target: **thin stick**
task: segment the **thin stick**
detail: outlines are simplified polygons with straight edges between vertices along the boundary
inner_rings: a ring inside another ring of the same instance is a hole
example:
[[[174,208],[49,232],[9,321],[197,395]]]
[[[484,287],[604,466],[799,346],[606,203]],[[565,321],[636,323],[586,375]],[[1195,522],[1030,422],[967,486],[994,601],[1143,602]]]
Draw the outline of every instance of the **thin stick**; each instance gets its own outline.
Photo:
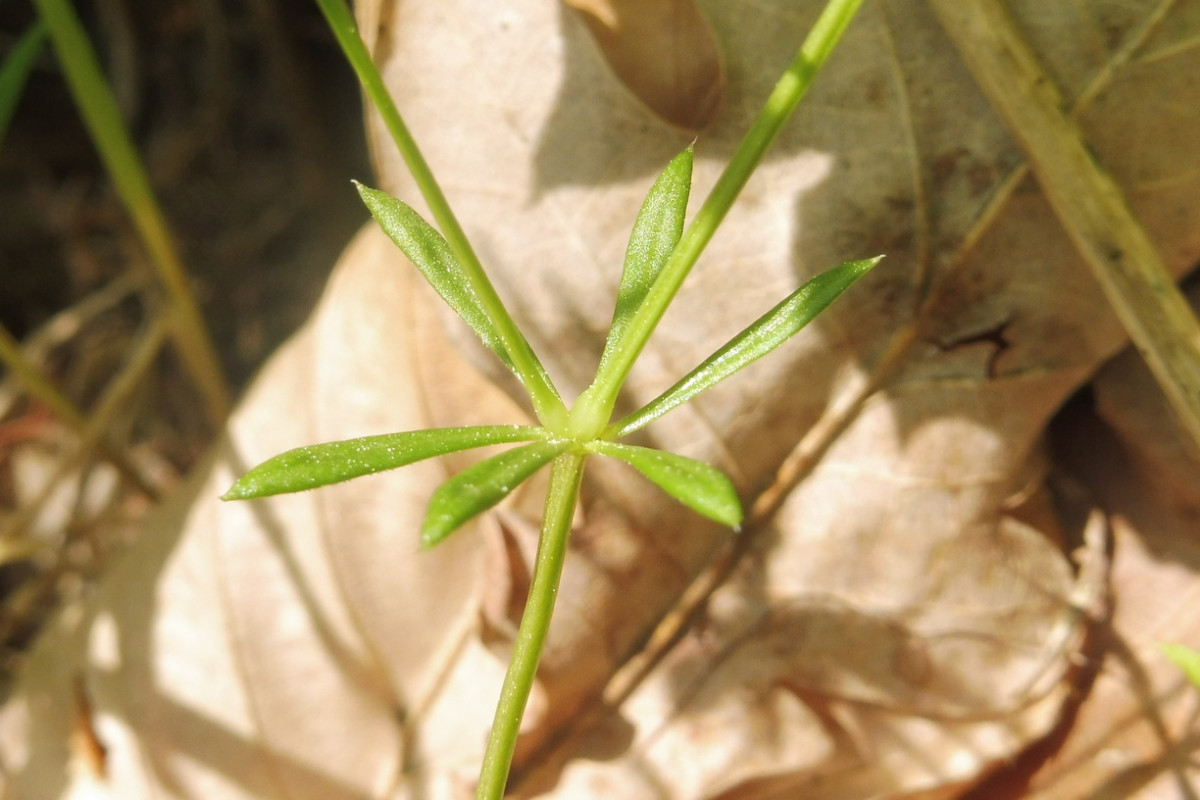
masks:
[[[0,360],[31,396],[46,406],[67,426],[88,440],[93,425],[71,400],[61,393],[39,368],[24,355],[19,344],[4,326],[0,326]],[[148,497],[158,498],[158,491],[149,484],[117,444],[109,442],[102,434],[96,434],[95,442],[98,453],[113,464],[128,482]]]

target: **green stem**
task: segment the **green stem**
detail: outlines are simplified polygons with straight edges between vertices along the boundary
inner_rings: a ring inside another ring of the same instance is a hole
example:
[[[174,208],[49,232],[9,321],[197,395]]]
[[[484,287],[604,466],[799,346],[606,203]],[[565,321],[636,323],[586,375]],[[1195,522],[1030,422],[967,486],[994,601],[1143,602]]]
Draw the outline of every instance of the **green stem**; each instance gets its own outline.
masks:
[[[229,412],[231,402],[224,375],[197,304],[189,288],[186,273],[141,161],[125,127],[114,95],[107,83],[83,26],[68,0],[34,0],[54,47],[76,105],[108,171],[118,195],[128,210],[167,295],[167,319],[170,332],[190,373],[204,395],[210,420],[219,429]]]
[[[598,372],[592,385],[577,402],[573,417],[581,417],[602,427],[610,416],[617,393],[671,301],[765,153],[797,106],[864,0],[830,0],[787,70],[777,84],[729,163],[671,255],[661,274],[630,321],[620,346]]]
[[[583,453],[569,452],[557,457],[553,463],[532,583],[503,685],[476,792],[476,800],[500,800],[503,796],[522,718],[533,683],[554,608],[585,457]]]
[[[434,219],[463,269],[486,314],[496,329],[519,377],[529,393],[540,422],[560,429],[566,416],[565,408],[547,373],[496,292],[428,165],[404,122],[359,34],[353,17],[343,0],[316,0],[365,91],[384,121],[427,204]]]

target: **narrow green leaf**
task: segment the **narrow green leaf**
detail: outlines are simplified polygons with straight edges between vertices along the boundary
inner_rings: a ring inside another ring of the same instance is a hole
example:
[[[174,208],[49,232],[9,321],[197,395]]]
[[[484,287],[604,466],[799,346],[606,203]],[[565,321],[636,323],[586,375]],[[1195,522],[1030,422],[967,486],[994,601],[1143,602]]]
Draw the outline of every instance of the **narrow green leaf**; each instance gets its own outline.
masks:
[[[472,466],[448,480],[435,491],[429,503],[421,535],[421,547],[430,547],[438,543],[467,521],[498,503],[522,482],[544,465],[571,446],[570,440],[555,439],[536,442],[504,452]]]
[[[1166,657],[1178,667],[1193,686],[1200,689],[1200,652],[1177,643],[1160,644],[1160,649]]]
[[[542,427],[504,425],[442,428],[371,436],[296,448],[269,459],[246,473],[222,496],[222,500],[241,500],[306,490],[402,466],[443,454],[490,445],[533,440],[546,436]]]
[[[9,124],[36,58],[44,43],[46,36],[46,29],[43,22],[39,21],[29,27],[13,47],[9,54],[0,67],[0,143],[4,138]]]
[[[736,529],[742,521],[743,513],[737,494],[730,480],[719,470],[702,462],[669,452],[596,439],[586,445],[589,450],[627,462],[678,501],[708,518]]]
[[[638,410],[609,426],[604,432],[604,438],[618,438],[640,428],[767,354],[799,331],[860,277],[876,265],[883,257],[847,262],[810,280],[741,332],[668,390]]]
[[[682,234],[691,184],[694,152],[690,146],[672,160],[656,180],[644,201],[634,225],[628,246],[612,322],[601,361],[602,365],[620,344],[626,327],[665,265]]]
[[[445,238],[414,210],[402,201],[386,193],[355,182],[356,187],[369,210],[390,238],[418,268],[432,287],[471,328],[489,348],[495,352],[508,367],[514,367],[502,340],[485,311],[482,303],[471,287],[470,281]]]

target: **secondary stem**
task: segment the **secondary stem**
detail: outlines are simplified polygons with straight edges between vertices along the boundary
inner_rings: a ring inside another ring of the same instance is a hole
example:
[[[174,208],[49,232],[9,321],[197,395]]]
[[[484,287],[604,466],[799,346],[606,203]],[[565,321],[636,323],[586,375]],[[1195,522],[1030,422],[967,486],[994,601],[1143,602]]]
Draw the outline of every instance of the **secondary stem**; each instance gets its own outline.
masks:
[[[354,19],[343,0],[316,0],[365,91],[389,130],[435,221],[463,269],[486,314],[496,329],[511,360],[515,371],[528,391],[538,417],[543,424],[560,427],[566,416],[565,408],[547,373],[496,292],[419,148],[404,122],[358,32]]]
[[[595,407],[574,414],[607,419],[620,387],[666,309],[772,142],[791,115],[864,0],[830,0],[786,71],[777,84],[734,155],[680,240],[663,270],[629,323],[622,345],[602,367],[589,390],[581,400]]]
[[[569,452],[554,459],[531,587],[500,696],[477,787],[476,800],[502,800],[522,718],[534,680],[556,600],[571,523],[580,484],[585,456],[581,453]]]

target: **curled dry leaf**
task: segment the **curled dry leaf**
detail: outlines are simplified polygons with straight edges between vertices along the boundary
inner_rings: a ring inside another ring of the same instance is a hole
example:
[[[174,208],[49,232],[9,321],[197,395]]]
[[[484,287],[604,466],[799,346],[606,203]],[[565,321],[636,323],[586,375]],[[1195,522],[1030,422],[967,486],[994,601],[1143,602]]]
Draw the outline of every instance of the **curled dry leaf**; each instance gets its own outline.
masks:
[[[885,252],[889,257],[849,298],[768,359],[651,425],[637,439],[718,465],[732,475],[750,513],[739,538],[688,513],[619,465],[594,464],[585,484],[553,627],[512,776],[516,796],[570,799],[951,797],[1049,734],[1069,707],[1091,616],[1102,612],[1104,517],[1072,510],[1068,493],[1048,490],[1044,429],[1057,408],[1123,345],[1121,329],[1034,182],[1021,176],[1022,157],[922,1],[869,3],[705,256],[631,378],[619,415],[650,399],[809,276],[847,259]],[[521,421],[495,387],[509,387],[503,368],[446,314],[438,317],[473,369],[461,364],[433,321],[436,303],[373,232],[348,252],[313,323],[262,374],[209,472],[169,507],[74,629],[49,634],[7,712],[3,753],[19,798],[61,796],[73,680],[86,689],[115,797],[469,797],[531,551],[527,521],[540,511],[535,491],[426,554],[416,552],[420,514],[440,472],[432,463],[254,507],[218,506],[236,454],[247,464],[298,444],[415,427]],[[636,101],[576,13],[538,0],[379,3],[357,5],[392,88],[496,282],[566,397],[586,387],[603,346],[628,232],[647,185],[687,138]],[[1148,0],[1084,3],[1020,1],[1011,8],[1067,98],[1081,98],[1079,124],[1176,275],[1200,257],[1200,102],[1198,26],[1188,4]],[[821,5],[777,0],[746,5],[700,3],[723,53],[728,100],[697,147],[695,195],[703,196]],[[385,188],[411,202],[416,195],[378,129],[376,159]],[[1174,573],[1181,588],[1196,586],[1191,568]]]
[[[580,12],[614,72],[647,107],[668,123],[690,130],[700,130],[712,123],[722,103],[724,87],[719,48],[713,32],[693,0],[566,0],[566,4]]]

